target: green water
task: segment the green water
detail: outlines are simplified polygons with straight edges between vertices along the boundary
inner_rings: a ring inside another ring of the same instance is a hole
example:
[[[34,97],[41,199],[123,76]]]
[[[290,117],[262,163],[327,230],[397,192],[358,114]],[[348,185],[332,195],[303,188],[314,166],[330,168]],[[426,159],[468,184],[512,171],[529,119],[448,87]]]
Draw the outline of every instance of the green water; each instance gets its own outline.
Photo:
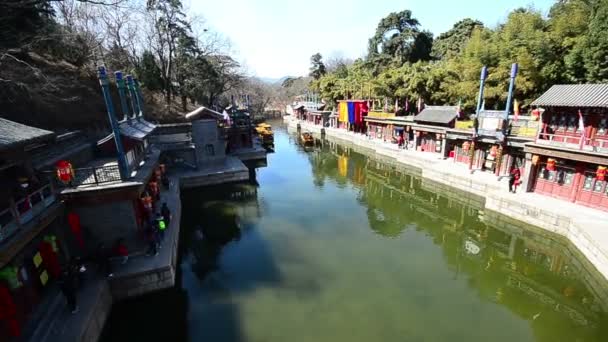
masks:
[[[536,341],[608,341],[608,322],[606,318],[608,287],[572,247],[561,240],[491,212],[479,211],[481,199],[450,191],[416,176],[416,170],[404,170],[327,141],[306,149],[299,146],[296,137],[275,126],[276,153],[268,155],[268,167],[258,169],[254,183],[197,189],[183,193],[183,234],[181,242],[181,272],[177,288],[120,305],[114,309],[104,334],[104,340],[191,341]],[[204,240],[195,239],[195,226],[203,227]]]

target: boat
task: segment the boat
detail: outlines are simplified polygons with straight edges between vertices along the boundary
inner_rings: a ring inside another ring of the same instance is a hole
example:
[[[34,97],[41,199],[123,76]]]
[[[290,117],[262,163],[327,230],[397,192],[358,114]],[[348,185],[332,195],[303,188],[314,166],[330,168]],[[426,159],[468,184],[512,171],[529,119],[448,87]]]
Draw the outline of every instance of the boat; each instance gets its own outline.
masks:
[[[262,143],[262,145],[266,146],[270,146],[274,144],[274,134],[270,125],[265,123],[261,123],[257,125],[255,129]]]
[[[300,139],[304,146],[313,146],[314,144],[314,139],[311,133],[309,132],[305,132],[300,135]]]

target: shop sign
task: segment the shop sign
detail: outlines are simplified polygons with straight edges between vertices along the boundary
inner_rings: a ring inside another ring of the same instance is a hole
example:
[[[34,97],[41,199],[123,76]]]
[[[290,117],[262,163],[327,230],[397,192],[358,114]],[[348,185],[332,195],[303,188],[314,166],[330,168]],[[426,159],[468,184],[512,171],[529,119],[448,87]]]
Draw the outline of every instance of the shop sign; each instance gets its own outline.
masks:
[[[42,262],[42,257],[40,253],[39,252],[35,254],[33,258],[33,262],[35,266],[35,267],[39,267]]]
[[[43,271],[40,275],[40,279],[41,283],[43,286],[47,284],[48,280],[48,273],[45,271]]]

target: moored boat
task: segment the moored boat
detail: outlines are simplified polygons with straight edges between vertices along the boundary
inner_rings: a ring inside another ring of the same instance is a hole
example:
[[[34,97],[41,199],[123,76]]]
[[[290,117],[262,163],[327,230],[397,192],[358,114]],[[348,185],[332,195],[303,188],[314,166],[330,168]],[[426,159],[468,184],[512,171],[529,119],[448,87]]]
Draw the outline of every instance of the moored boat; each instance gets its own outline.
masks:
[[[314,138],[310,132],[305,132],[300,135],[300,139],[303,145],[308,146],[313,146],[314,144]]]

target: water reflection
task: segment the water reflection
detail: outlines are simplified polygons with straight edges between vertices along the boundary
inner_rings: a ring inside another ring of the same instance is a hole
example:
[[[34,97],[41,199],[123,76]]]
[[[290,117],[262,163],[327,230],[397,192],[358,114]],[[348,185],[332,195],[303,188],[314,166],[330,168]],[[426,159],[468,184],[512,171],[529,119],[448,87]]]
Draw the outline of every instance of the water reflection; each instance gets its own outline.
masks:
[[[435,244],[441,246],[445,260],[453,271],[455,278],[466,277],[470,287],[475,289],[483,299],[499,303],[530,322],[539,340],[603,340],[607,333],[608,321],[606,316],[608,292],[606,283],[569,243],[518,221],[510,220],[494,212],[487,212],[470,203],[481,203],[480,199],[468,200],[475,196],[453,190],[449,192],[437,190],[442,186],[422,179],[418,176],[397,170],[396,166],[355,152],[350,148],[330,142],[309,154],[314,180],[333,181],[359,190],[358,200],[365,206],[370,228],[379,235],[392,238],[398,237],[409,229],[425,232]]]
[[[172,305],[170,300],[143,300],[146,310],[116,313],[112,317],[137,317],[126,325],[113,318],[110,337],[122,336],[139,341],[138,328],[146,327],[158,304],[187,323],[177,324],[190,341],[512,341],[606,341],[608,336],[607,306],[608,290],[606,283],[570,244],[545,232],[484,209],[483,199],[420,178],[420,171],[394,164],[388,159],[367,157],[356,149],[320,139],[313,148],[303,149],[295,136],[278,127],[275,132],[276,153],[269,156],[268,167],[257,170],[255,183],[196,189],[183,192],[180,289],[188,304]],[[146,335],[148,341],[161,341],[159,335]]]

